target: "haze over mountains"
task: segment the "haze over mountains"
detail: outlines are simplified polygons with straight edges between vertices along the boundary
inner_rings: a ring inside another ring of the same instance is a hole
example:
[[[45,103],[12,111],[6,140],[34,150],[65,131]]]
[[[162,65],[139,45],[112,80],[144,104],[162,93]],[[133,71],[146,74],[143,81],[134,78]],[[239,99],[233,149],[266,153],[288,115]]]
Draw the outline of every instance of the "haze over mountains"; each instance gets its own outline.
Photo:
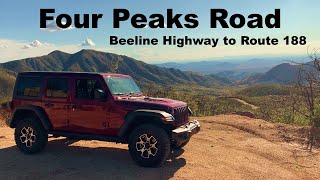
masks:
[[[156,64],[161,67],[174,68],[186,71],[189,71],[200,72],[204,74],[214,74],[227,71],[232,71],[236,73],[240,73],[244,72],[251,73],[260,73],[265,72],[269,70],[276,65],[280,64],[283,61],[279,60],[270,60],[266,61],[265,59],[251,59],[253,60],[237,62],[235,61],[204,61],[196,62],[182,63],[168,62],[170,63]]]
[[[296,80],[297,73],[297,66],[296,66],[287,62],[294,62],[305,63],[310,61],[307,57],[301,56],[297,56],[293,57],[271,58],[258,58],[247,60],[242,60],[234,61],[236,60],[224,61],[206,61],[183,63],[176,63],[172,62],[160,64],[158,66],[171,68],[176,68],[181,70],[198,72],[205,74],[213,74],[216,76],[223,78],[228,79],[234,84],[256,84],[263,83],[280,84],[284,84]]]
[[[227,71],[232,71],[236,73],[240,73],[244,72],[249,73],[263,73],[269,70],[273,67],[282,63],[287,63],[288,61],[301,62],[307,62],[309,59],[305,56],[286,56],[282,57],[266,57],[262,58],[262,57],[255,58],[229,59],[215,60],[215,61],[208,59],[209,60],[198,61],[179,63],[175,62],[171,62],[156,64],[161,67],[174,68],[186,71],[190,71],[199,72],[206,74],[214,74]]]

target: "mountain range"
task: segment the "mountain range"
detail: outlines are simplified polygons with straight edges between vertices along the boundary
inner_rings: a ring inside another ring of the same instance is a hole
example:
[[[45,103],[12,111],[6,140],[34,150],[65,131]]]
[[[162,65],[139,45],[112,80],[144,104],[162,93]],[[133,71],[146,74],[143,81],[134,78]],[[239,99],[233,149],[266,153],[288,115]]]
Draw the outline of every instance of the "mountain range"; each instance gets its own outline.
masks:
[[[76,53],[71,54],[60,51],[54,51],[49,54],[44,56],[12,61],[0,64],[0,68],[2,68],[17,73],[27,71],[67,71],[90,72],[107,72],[125,74],[131,75],[141,86],[153,84],[162,85],[192,85],[205,86],[209,87],[219,85],[225,85],[230,83],[227,79],[212,75],[203,75],[199,73],[182,71],[177,69],[160,67],[142,62],[129,57],[108,53],[91,50],[82,50]]]
[[[277,61],[262,63],[260,59],[254,59],[241,64],[242,67],[247,67],[251,64],[258,68],[261,67],[271,66],[271,64],[278,62],[278,64],[263,71],[258,70],[250,71],[236,71],[241,66],[238,64],[225,62],[221,63],[217,62],[200,62],[197,68],[204,67],[195,71],[183,71],[175,68],[159,67],[160,66],[178,66],[177,63],[170,63],[159,65],[152,65],[126,56],[92,50],[82,50],[77,53],[71,54],[60,51],[54,51],[49,54],[44,56],[11,61],[0,64],[0,96],[2,96],[10,94],[15,81],[16,73],[27,71],[65,71],[118,73],[131,75],[138,83],[142,87],[151,87],[154,85],[166,86],[183,85],[192,85],[209,87],[229,85],[234,85],[271,84],[287,84],[297,79],[299,70],[297,65],[286,63],[281,64]],[[204,71],[209,68],[222,70],[214,74],[205,74]],[[196,64],[192,63],[184,67],[196,66]],[[225,71],[226,67],[231,70]],[[180,69],[184,68],[179,66]]]
[[[247,60],[243,59],[239,60],[209,61],[192,62],[184,63],[168,62],[170,63],[156,64],[161,67],[176,68],[181,70],[197,72],[204,74],[213,74],[217,77],[227,79],[234,84],[257,84],[262,83],[281,84],[285,84],[296,79],[298,71],[296,66],[287,62],[292,62],[307,63],[309,58],[302,56],[295,56],[293,57],[285,57],[263,58],[256,58]]]
[[[296,81],[298,77],[299,73],[299,64],[306,64],[310,63],[309,57],[305,56],[292,56],[294,57],[262,58],[256,58],[248,60],[237,60],[239,61],[231,60],[229,62],[221,61],[206,61],[183,63],[176,63],[172,62],[160,64],[157,66],[166,67],[173,67],[182,70],[188,70],[205,74],[212,74],[225,80],[229,80],[233,85],[246,84],[252,85],[253,84],[289,84]],[[311,66],[304,66],[305,69]]]

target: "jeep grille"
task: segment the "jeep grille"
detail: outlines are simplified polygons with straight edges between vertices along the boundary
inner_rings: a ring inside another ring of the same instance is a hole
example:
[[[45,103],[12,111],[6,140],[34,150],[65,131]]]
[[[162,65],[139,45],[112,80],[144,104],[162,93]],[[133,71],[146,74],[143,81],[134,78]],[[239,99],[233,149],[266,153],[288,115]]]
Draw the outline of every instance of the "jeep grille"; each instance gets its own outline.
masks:
[[[189,111],[187,106],[182,107],[176,108],[174,110],[174,116],[176,125],[182,125],[186,124],[189,120]]]

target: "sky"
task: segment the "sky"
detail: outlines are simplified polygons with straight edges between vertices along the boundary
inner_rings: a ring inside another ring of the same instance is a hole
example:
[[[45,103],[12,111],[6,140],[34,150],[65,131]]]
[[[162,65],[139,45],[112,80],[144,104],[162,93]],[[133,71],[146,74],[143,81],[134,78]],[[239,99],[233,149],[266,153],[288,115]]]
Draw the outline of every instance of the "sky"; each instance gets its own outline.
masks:
[[[55,50],[59,50],[70,53],[74,53],[82,49],[92,49],[129,56],[149,63],[170,62],[200,61],[204,59],[217,60],[228,58],[300,55],[307,54],[308,47],[315,48],[320,48],[319,20],[320,0],[271,0],[267,1],[245,0],[240,1],[228,0],[221,1],[207,0],[192,1],[178,0],[164,0],[160,1],[150,0],[121,1],[111,0],[41,0],[3,0],[0,9],[0,63],[18,59],[45,55]],[[238,39],[245,35],[259,38],[270,37],[279,38],[281,42],[285,36],[307,36],[307,46],[286,46],[282,43],[277,46],[243,46],[239,45],[227,46],[221,44],[217,47],[213,48],[209,46],[188,46],[181,48],[173,46],[113,46],[109,45],[109,39],[111,35],[127,38],[139,35],[152,38],[160,38],[164,35],[182,37],[186,36],[198,38],[204,37],[209,38],[222,38],[226,36]],[[175,28],[153,29],[149,28],[137,29],[132,27],[130,21],[124,22],[119,29],[113,29],[113,12],[114,8],[124,8],[129,10],[131,14],[141,13],[148,16],[157,12],[166,16],[166,10],[172,8],[174,12],[183,14],[194,13],[198,15],[199,26],[194,29],[179,29]],[[253,13],[264,15],[274,13],[274,9],[281,8],[281,29],[250,29],[246,28],[236,29],[210,28],[210,9],[221,8],[228,10],[229,14],[239,13],[246,16]],[[40,8],[52,8],[56,9],[55,16],[64,13],[71,15],[89,13],[103,14],[103,18],[99,22],[99,27],[95,29],[77,29],[73,27],[63,30],[58,28],[52,23],[48,29],[40,29]]]

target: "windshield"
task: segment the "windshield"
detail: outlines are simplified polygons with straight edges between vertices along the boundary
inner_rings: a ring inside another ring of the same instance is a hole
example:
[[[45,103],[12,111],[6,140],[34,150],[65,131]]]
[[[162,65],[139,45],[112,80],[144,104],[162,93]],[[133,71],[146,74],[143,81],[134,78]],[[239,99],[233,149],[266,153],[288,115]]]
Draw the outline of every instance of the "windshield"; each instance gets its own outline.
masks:
[[[139,88],[132,78],[120,77],[111,77],[109,76],[105,78],[105,80],[110,90],[113,95],[132,95],[136,94],[140,95],[141,93],[140,89]]]

